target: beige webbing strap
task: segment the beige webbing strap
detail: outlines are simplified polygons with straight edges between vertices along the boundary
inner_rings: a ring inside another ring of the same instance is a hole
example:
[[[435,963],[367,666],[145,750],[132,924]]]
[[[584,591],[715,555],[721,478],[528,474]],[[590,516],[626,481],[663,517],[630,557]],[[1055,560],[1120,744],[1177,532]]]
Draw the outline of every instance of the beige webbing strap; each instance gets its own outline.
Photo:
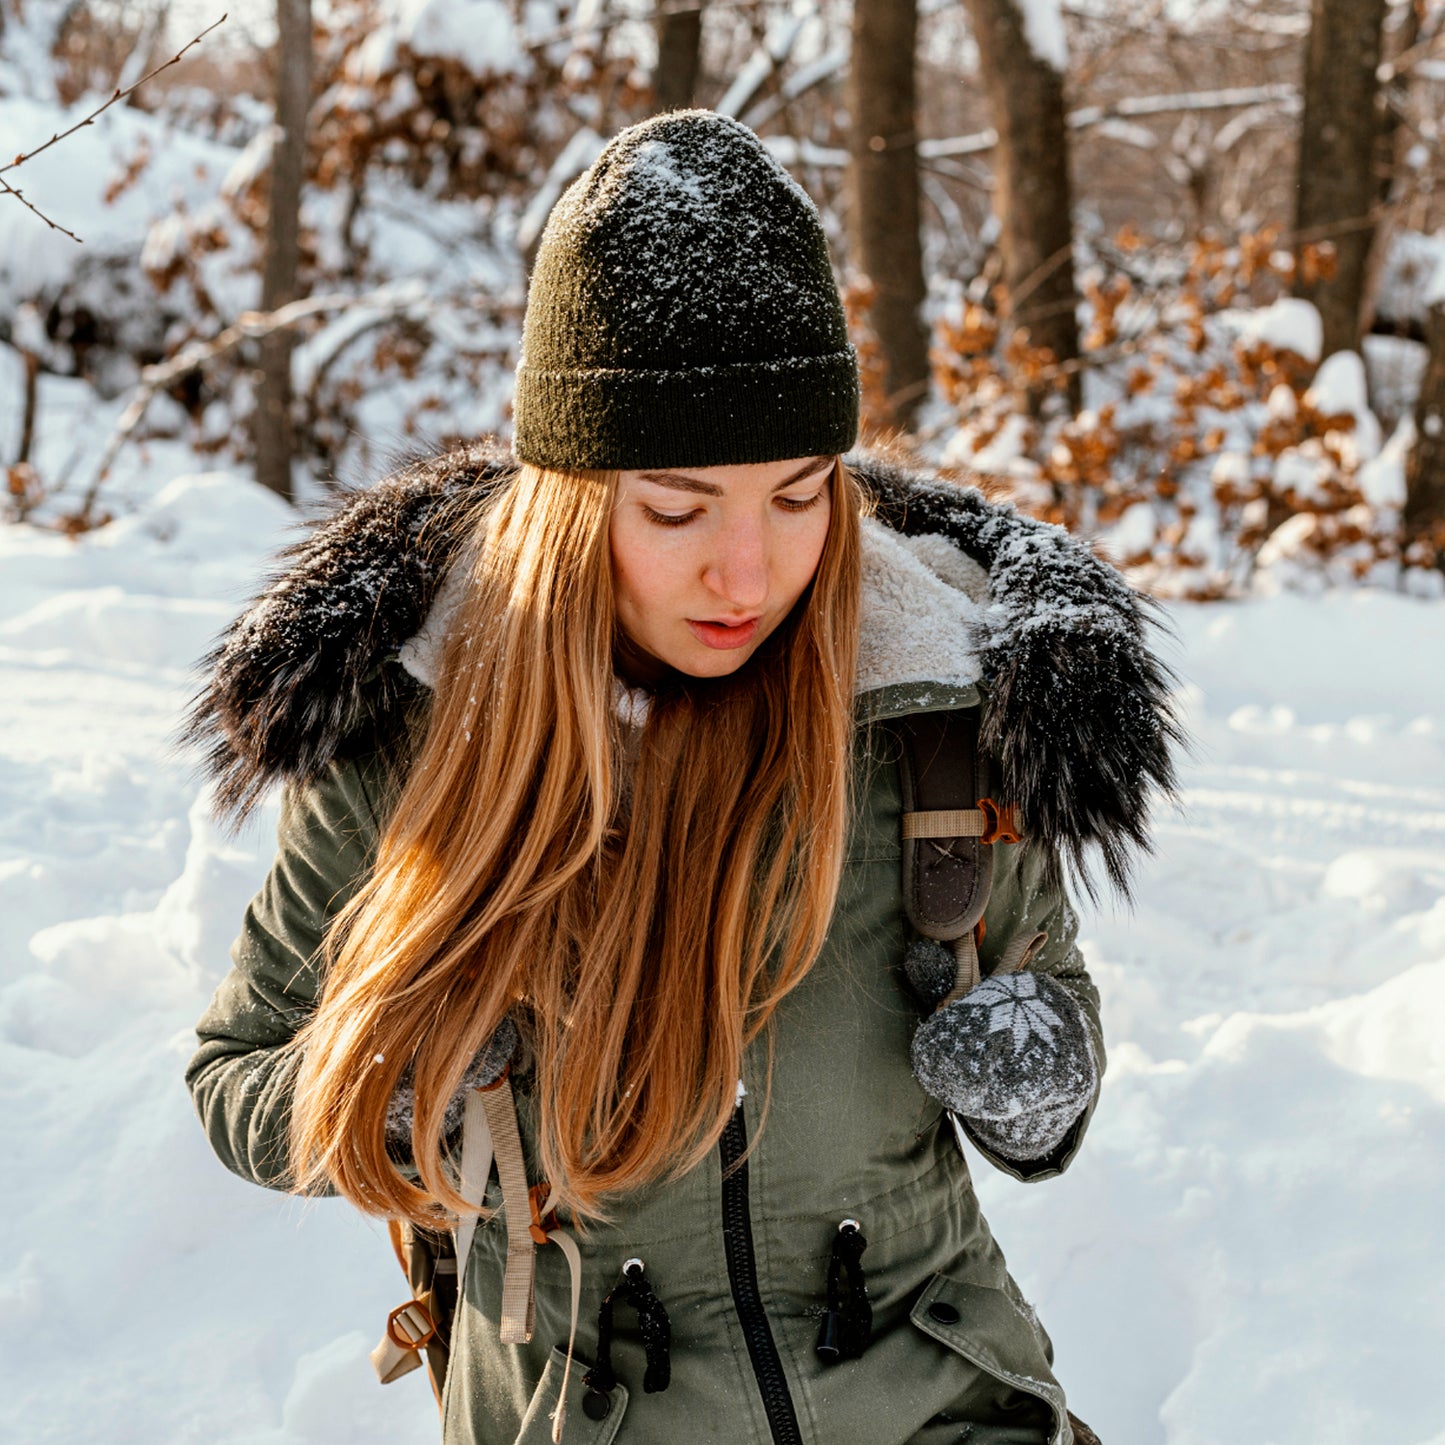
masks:
[[[980,968],[974,929],[969,929],[959,938],[953,941],[952,946],[956,961],[956,973],[953,987],[938,1005],[940,1009],[962,997],[980,982]]]
[[[904,840],[943,838],[982,838],[987,825],[987,816],[980,808],[966,809],[906,812],[902,816],[902,836]]]
[[[503,1199],[508,1239],[501,1307],[501,1342],[513,1344],[529,1343],[534,1329],[533,1272],[533,1242],[530,1232],[531,1215],[525,1165],[510,1082],[504,1077],[497,1085],[479,1092],[489,1129]]]
[[[435,1332],[432,1320],[420,1302],[413,1300],[393,1311],[388,1319],[386,1331],[369,1356],[379,1382],[384,1385],[392,1383],[421,1366],[423,1362],[421,1351],[423,1344],[433,1338]]]
[[[1014,937],[1007,946],[999,963],[993,971],[995,975],[1006,974],[1024,970],[1037,952],[1048,940],[1048,932],[1037,932],[1033,934],[1020,934]]]
[[[534,1268],[536,1247],[543,1242],[558,1245],[567,1260],[570,1279],[570,1321],[566,1362],[556,1408],[552,1416],[552,1442],[560,1444],[565,1414],[565,1403],[580,1312],[582,1263],[578,1246],[568,1233],[548,1221],[553,1219],[557,1195],[549,1189],[544,1203],[534,1209],[535,1196],[528,1186],[513,1094],[506,1076],[494,1086],[469,1095],[464,1123],[462,1171],[464,1197],[481,1202],[473,1188],[484,1191],[494,1157],[502,1191],[508,1242],[502,1296],[500,1338],[503,1343],[517,1344],[530,1342],[534,1327]],[[470,1158],[478,1173],[469,1171],[468,1144],[476,1138]]]
[[[456,1249],[458,1278],[457,1285],[459,1300],[462,1294],[467,1264],[480,1216],[493,1161],[493,1143],[481,1090],[472,1090],[465,1101],[462,1131],[462,1150],[459,1171],[459,1192],[471,1207],[471,1213],[459,1216],[454,1233]]]
[[[554,1445],[560,1445],[565,1417],[566,1397],[572,1366],[576,1332],[579,1318],[582,1264],[578,1247],[574,1239],[559,1227],[547,1231],[547,1239],[561,1249],[568,1263],[570,1282],[570,1324],[566,1360],[556,1408],[551,1416],[553,1424],[551,1438]],[[550,1217],[555,1206],[555,1195],[550,1195],[542,1211],[542,1219]]]

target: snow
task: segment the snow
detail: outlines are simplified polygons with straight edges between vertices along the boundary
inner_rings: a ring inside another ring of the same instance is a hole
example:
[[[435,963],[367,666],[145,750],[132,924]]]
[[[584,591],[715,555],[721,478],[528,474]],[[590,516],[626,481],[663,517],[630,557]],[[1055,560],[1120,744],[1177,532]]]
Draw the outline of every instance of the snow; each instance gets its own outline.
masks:
[[[183,210],[195,213],[215,197],[237,157],[237,150],[187,133],[137,109],[116,106],[97,117],[83,134],[84,144],[64,143],[42,153],[8,176],[45,215],[80,236],[83,246],[46,228],[32,213],[13,201],[0,207],[0,312],[8,313],[15,303],[65,280],[81,263],[93,264],[96,253],[132,256],[140,250],[153,219]],[[0,156],[32,151],[56,133],[78,122],[98,104],[91,96],[66,109],[0,93]],[[133,185],[110,190],[140,155],[147,158]]]
[[[1067,65],[1067,44],[1060,0],[1015,0],[1023,21],[1026,40],[1034,56],[1058,71],[1063,72]]]
[[[1319,362],[1322,346],[1322,323],[1317,309],[1309,301],[1291,297],[1281,297],[1265,308],[1244,314],[1241,335],[1248,341],[1294,352],[1306,361]]]
[[[1414,419],[1407,414],[1400,422],[1389,440],[1378,454],[1362,465],[1357,476],[1359,489],[1368,503],[1377,508],[1403,508],[1406,496],[1405,471],[1408,457],[1416,438]]]
[[[1433,307],[1445,303],[1445,244],[1440,249],[1440,257],[1426,287],[1423,300],[1426,307]]]
[[[1380,317],[1402,331],[1410,321],[1423,323],[1427,309],[1441,299],[1441,288],[1445,286],[1445,233],[1431,233],[1401,228],[1390,235],[1381,266],[1378,286],[1377,309]]]
[[[1380,425],[1369,403],[1365,364],[1360,354],[1351,349],[1331,354],[1321,365],[1305,395],[1305,401],[1325,417],[1349,417],[1353,423],[1350,435],[1352,450],[1359,461],[1367,461],[1378,454],[1382,441]]]
[[[512,17],[502,0],[404,0],[397,6],[396,35],[418,56],[455,59],[473,75],[498,74],[519,68],[525,59]]]
[[[1304,399],[1317,410],[1327,415],[1350,414],[1367,407],[1367,391],[1363,360],[1358,353],[1351,351],[1340,351],[1328,357],[1319,368]]]
[[[1347,589],[1312,599],[1288,593],[1238,604],[1170,606],[1181,704],[1196,745],[1183,767],[1181,811],[1162,811],[1133,916],[1107,908],[1082,917],[1081,944],[1102,994],[1111,1061],[1089,1139],[1064,1179],[1023,1187],[975,1159],[975,1182],[1012,1267],[1052,1334],[1072,1405],[1112,1445],[1303,1445],[1376,1439],[1424,1445],[1443,1428],[1434,1370],[1445,1342],[1445,1238],[1438,1227],[1445,1167],[1445,673],[1420,663],[1445,649],[1445,603]],[[364,1355],[405,1290],[382,1229],[334,1201],[291,1201],[230,1178],[209,1153],[181,1081],[195,1021],[221,974],[244,907],[270,861],[272,809],[237,838],[216,829],[189,760],[169,750],[196,657],[291,533],[293,513],[244,477],[194,470],[137,491],[124,520],[75,541],[21,527],[0,528],[0,1077],[5,1093],[0,1338],[7,1366],[0,1439],[93,1442],[121,1445],[205,1439],[219,1445],[421,1445],[436,1438],[436,1413],[422,1374],[380,1390]]]
[[[993,435],[984,440],[970,427],[959,428],[948,441],[943,454],[943,463],[954,466],[965,466],[984,474],[1004,474],[1012,471],[1021,464],[1030,467],[1025,454],[1029,431],[1029,420],[1020,413],[1011,413]]]

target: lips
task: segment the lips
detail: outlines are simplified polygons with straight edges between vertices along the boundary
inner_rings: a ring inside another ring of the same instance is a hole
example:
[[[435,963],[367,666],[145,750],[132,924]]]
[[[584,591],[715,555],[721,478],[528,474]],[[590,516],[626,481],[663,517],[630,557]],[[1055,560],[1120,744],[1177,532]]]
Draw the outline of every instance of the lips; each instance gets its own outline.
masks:
[[[762,619],[755,617],[735,624],[713,621],[696,621],[688,618],[687,624],[699,641],[708,647],[717,650],[731,650],[743,647],[754,639]]]

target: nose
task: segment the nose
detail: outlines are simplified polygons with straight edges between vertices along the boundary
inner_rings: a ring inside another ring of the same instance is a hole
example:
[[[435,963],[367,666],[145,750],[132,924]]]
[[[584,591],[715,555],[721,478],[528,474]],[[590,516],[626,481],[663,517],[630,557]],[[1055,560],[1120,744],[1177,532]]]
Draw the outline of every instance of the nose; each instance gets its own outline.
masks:
[[[769,585],[769,563],[767,541],[762,524],[752,519],[739,519],[718,534],[715,548],[703,572],[702,582],[722,602],[740,612],[760,610],[767,600]]]

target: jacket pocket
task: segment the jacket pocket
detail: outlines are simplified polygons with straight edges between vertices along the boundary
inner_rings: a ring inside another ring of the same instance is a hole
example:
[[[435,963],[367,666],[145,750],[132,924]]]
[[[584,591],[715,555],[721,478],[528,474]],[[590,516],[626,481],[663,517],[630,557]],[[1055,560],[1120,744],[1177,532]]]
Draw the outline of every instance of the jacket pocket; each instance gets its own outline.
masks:
[[[1072,1432],[1068,1422],[1063,1390],[1051,1371],[1038,1323],[1002,1289],[961,1282],[941,1273],[934,1276],[909,1313],[912,1324],[996,1381],[1046,1404],[1050,1420],[1048,1445],[1071,1445]]]
[[[628,1403],[628,1390],[620,1384],[607,1394],[587,1390],[583,1384],[587,1366],[574,1355],[566,1398],[564,1445],[610,1445],[620,1428]],[[566,1351],[554,1347],[521,1423],[514,1445],[551,1445],[553,1423],[552,1418],[566,1365]]]

